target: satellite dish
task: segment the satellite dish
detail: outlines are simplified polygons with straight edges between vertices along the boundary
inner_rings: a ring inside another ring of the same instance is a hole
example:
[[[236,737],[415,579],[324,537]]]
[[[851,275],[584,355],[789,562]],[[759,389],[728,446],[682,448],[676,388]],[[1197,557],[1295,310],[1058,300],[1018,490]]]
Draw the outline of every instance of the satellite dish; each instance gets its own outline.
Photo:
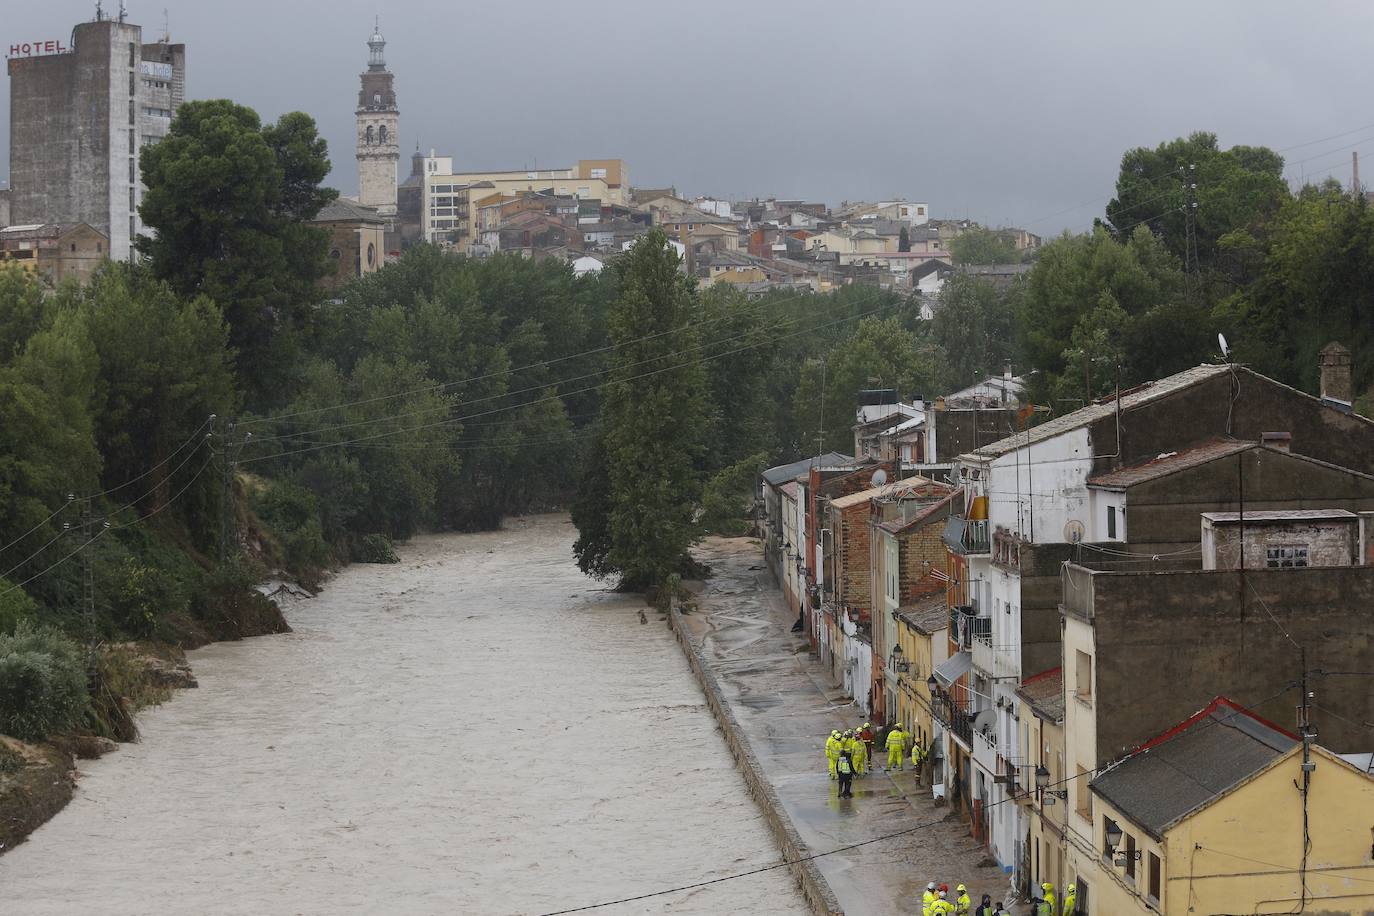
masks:
[[[1081,521],[1075,519],[1068,521],[1064,527],[1064,538],[1067,543],[1080,543],[1083,539],[1085,531],[1085,527]]]
[[[872,488],[876,488],[881,487],[886,484],[888,477],[886,470],[880,468],[874,472],[870,480],[870,484]]]
[[[1225,337],[1224,334],[1218,333],[1218,339],[1222,356],[1229,359],[1231,352]]]

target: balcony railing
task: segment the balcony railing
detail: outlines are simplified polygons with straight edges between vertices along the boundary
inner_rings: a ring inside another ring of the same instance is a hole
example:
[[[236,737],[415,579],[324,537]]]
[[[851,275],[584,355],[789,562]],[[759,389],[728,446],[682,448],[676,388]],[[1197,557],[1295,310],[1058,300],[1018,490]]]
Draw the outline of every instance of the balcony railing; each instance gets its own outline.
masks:
[[[975,640],[982,638],[991,639],[992,622],[990,617],[980,616],[977,610],[970,606],[955,606],[950,608],[950,619],[949,626],[951,637],[962,649],[972,651]]]
[[[958,516],[953,516],[948,519],[943,535],[944,542],[952,551],[964,555],[985,555],[990,553],[989,524],[987,520],[971,520]]]
[[[932,699],[932,713],[938,721],[963,741],[965,745],[972,745],[972,716],[967,709],[954,702],[948,693],[939,692]]]

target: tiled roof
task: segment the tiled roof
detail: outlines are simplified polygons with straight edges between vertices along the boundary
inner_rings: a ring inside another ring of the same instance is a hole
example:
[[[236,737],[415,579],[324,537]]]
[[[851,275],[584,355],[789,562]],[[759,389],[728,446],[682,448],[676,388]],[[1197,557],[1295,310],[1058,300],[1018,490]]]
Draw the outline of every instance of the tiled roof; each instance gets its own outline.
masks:
[[[835,509],[841,510],[865,503],[874,498],[882,496],[896,497],[920,488],[925,485],[930,485],[934,483],[923,476],[915,475],[894,483],[886,483],[880,486],[873,487],[845,496],[832,499],[829,505]]]
[[[1111,416],[1117,409],[1116,399],[1112,398],[1095,403],[1047,421],[1028,430],[981,447],[970,453],[972,457],[986,459],[1000,457],[1024,447],[1048,440],[1057,436],[1089,425],[1101,419]],[[1124,392],[1120,398],[1120,406],[1123,411],[1154,401],[1201,383],[1228,372],[1230,367],[1220,364],[1203,364]]]
[[[385,222],[374,208],[366,207],[351,201],[339,198],[324,206],[312,222],[363,222],[381,224]]]
[[[908,623],[923,634],[929,636],[948,626],[949,616],[946,592],[941,591],[896,609],[896,614],[898,618]]]
[[[942,511],[947,511],[949,505],[957,493],[957,489],[946,487],[949,491],[935,502],[922,508],[920,512],[909,518],[903,519],[899,518],[878,524],[879,528],[895,536],[903,534],[923,525],[933,518],[940,515]],[[935,484],[932,489],[936,486],[947,486]]]
[[[1062,722],[1065,714],[1065,699],[1062,668],[1058,667],[1026,679],[1015,693],[1024,701],[1043,719],[1056,723]]]
[[[1214,438],[1194,447],[1175,452],[1164,453],[1147,462],[1090,477],[1087,482],[1089,486],[1113,489],[1122,489],[1137,484],[1153,480],[1227,456],[1258,447],[1258,443],[1245,441]]]
[[[1133,755],[1092,780],[1091,788],[1158,840],[1168,828],[1191,813],[1202,808],[1263,769],[1298,743],[1296,737],[1221,696],[1208,706],[1173,729],[1144,744]]]

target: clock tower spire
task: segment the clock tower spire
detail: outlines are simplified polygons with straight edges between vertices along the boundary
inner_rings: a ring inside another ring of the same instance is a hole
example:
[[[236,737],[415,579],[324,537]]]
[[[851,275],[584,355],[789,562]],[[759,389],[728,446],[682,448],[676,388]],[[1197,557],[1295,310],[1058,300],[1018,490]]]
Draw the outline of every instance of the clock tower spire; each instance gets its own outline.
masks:
[[[361,85],[356,115],[359,186],[359,204],[377,209],[381,216],[394,217],[397,211],[397,170],[399,159],[398,127],[399,117],[394,87],[394,75],[387,69],[384,56],[386,41],[380,30],[378,21],[367,43],[370,50],[368,68],[361,75]]]

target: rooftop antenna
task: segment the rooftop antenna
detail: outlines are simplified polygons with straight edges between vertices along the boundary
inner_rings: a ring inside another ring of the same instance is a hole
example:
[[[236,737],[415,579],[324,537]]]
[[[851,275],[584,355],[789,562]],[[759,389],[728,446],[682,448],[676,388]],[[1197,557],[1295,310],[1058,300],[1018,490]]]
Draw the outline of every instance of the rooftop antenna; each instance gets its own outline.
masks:
[[[127,14],[127,9],[124,0],[121,0],[119,8],[119,13],[118,20],[121,24],[125,22]]]
[[[170,43],[170,33],[169,12],[167,8],[163,8],[164,20],[163,43]]]
[[[96,0],[96,16],[95,18],[97,22],[104,20],[103,5],[102,0]]]

